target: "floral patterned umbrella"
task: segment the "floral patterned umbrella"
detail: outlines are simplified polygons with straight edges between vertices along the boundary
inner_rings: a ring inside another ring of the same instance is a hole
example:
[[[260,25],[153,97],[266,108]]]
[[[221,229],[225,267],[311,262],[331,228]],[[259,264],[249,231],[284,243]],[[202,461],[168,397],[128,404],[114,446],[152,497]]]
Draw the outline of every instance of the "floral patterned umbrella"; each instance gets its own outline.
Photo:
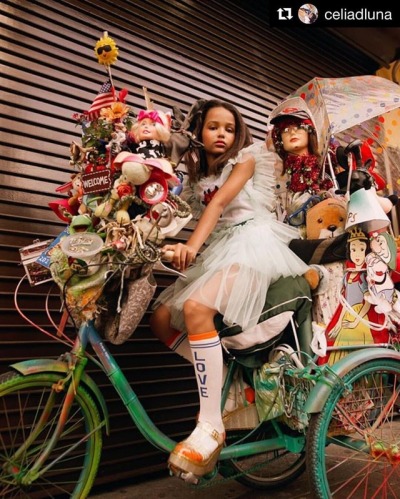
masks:
[[[377,169],[386,180],[388,192],[395,192],[400,190],[400,123],[400,86],[389,80],[376,76],[368,75],[343,78],[314,78],[291,94],[272,111],[270,120],[286,107],[299,107],[309,112],[316,127],[320,154],[324,159],[330,143],[333,137],[344,145],[357,137],[368,141],[374,151],[377,162]]]

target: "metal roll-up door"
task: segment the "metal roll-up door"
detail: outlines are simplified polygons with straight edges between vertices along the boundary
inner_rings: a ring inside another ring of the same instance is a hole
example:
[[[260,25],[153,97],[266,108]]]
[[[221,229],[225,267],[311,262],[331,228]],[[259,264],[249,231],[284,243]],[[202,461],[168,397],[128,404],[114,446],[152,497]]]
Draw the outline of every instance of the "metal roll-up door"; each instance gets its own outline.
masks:
[[[115,87],[129,90],[127,102],[135,111],[144,107],[142,87],[146,86],[156,106],[166,111],[176,104],[185,112],[196,98],[218,97],[235,103],[242,112],[256,139],[264,140],[266,120],[271,109],[290,92],[314,76],[331,77],[374,73],[377,63],[322,30],[281,30],[268,28],[264,2],[250,1],[137,0],[69,1],[36,0],[32,1],[7,0],[0,3],[1,46],[0,145],[0,290],[1,296],[0,351],[0,373],[5,372],[9,364],[22,359],[55,356],[63,352],[64,347],[37,331],[17,314],[13,294],[24,271],[20,263],[19,248],[29,245],[36,239],[44,240],[55,237],[65,228],[47,206],[56,197],[55,189],[70,179],[69,146],[72,140],[80,140],[80,131],[71,117],[74,113],[88,109],[106,77],[106,71],[97,62],[92,49],[105,30],[119,46],[119,58],[112,71]],[[119,347],[111,347],[111,351],[136,389],[143,404],[157,425],[172,438],[179,439],[192,429],[198,408],[196,388],[192,368],[188,363],[166,349],[148,330],[148,312],[131,340]],[[108,403],[111,417],[111,436],[105,440],[103,458],[97,484],[148,473],[165,468],[166,456],[152,448],[134,428],[123,406],[102,373],[94,367],[89,371],[99,384]],[[19,305],[31,321],[49,329],[49,320],[44,310],[46,297],[49,292],[48,307],[55,322],[60,318],[58,292],[48,284],[32,287],[25,280],[19,288]],[[161,273],[157,278],[161,289],[173,281]],[[190,225],[177,238],[184,241],[192,229]]]

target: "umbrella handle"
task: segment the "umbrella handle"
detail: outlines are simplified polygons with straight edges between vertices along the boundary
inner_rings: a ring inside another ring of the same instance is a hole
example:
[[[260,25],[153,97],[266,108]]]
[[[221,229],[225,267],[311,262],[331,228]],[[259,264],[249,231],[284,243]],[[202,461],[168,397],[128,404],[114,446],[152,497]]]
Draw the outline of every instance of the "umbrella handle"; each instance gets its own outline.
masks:
[[[327,157],[327,159],[329,166],[330,173],[331,175],[335,190],[339,189],[339,186],[337,182],[332,163],[331,157],[328,150]],[[323,176],[325,173],[324,168],[323,170]]]
[[[353,168],[353,159],[351,153],[349,153],[347,157],[348,161],[348,175],[346,191],[346,197],[350,198],[350,189],[351,179]]]

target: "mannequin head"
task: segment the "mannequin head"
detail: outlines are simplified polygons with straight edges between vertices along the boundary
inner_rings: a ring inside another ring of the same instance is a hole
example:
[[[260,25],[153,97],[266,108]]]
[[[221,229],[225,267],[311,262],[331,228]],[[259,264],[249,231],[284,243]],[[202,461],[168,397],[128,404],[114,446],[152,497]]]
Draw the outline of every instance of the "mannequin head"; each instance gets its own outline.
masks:
[[[318,156],[317,141],[316,132],[313,124],[306,112],[292,108],[288,113],[284,111],[270,121],[274,126],[272,130],[272,140],[279,156],[284,160],[290,155],[306,155],[310,154]]]
[[[287,190],[293,193],[302,193],[307,192],[311,195],[317,194],[322,191],[327,191],[333,187],[333,183],[328,175],[321,176],[321,158],[318,151],[317,133],[313,122],[309,114],[301,109],[291,107],[283,110],[270,121],[273,126],[271,135],[276,151],[283,161],[283,174],[288,174],[289,178],[287,185]]]

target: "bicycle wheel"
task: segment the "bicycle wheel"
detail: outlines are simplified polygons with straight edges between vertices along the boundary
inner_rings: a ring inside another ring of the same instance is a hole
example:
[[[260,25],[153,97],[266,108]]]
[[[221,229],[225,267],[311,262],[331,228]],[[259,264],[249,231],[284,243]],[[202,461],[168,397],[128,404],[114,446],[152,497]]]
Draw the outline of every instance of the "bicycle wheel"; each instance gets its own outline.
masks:
[[[326,499],[330,497],[347,498],[383,498],[388,499],[397,497],[400,489],[400,422],[397,401],[400,389],[400,362],[393,360],[383,359],[368,361],[358,366],[343,377],[342,382],[338,382],[332,391],[321,413],[312,416],[307,435],[307,464],[309,472],[311,489],[316,497]]]
[[[17,498],[42,499],[48,497],[70,497],[78,499],[86,498],[93,484],[100,460],[102,444],[102,435],[100,417],[95,403],[87,391],[81,385],[77,389],[76,396],[66,420],[64,429],[51,454],[39,469],[37,475],[32,477],[32,482],[28,483],[28,473],[53,434],[54,429],[60,417],[60,410],[66,393],[63,389],[59,394],[52,389],[55,384],[66,377],[62,373],[41,373],[24,376],[14,372],[9,372],[0,376],[0,497],[6,499]],[[44,409],[51,393],[57,395],[50,411],[48,406]],[[39,432],[33,436],[33,429],[38,427],[38,422],[45,420]]]
[[[291,484],[295,478],[302,474],[305,470],[305,452],[291,452],[286,449],[280,449],[278,450],[273,450],[259,454],[233,459],[223,463],[219,471],[223,476],[233,478],[237,481],[245,485],[255,489],[271,489]],[[226,443],[229,445],[235,442],[248,443],[280,437],[278,427],[274,426],[271,422],[267,421],[251,433],[247,430],[227,431]],[[303,435],[293,432],[294,433],[301,439]],[[284,431],[291,431],[287,427]]]

